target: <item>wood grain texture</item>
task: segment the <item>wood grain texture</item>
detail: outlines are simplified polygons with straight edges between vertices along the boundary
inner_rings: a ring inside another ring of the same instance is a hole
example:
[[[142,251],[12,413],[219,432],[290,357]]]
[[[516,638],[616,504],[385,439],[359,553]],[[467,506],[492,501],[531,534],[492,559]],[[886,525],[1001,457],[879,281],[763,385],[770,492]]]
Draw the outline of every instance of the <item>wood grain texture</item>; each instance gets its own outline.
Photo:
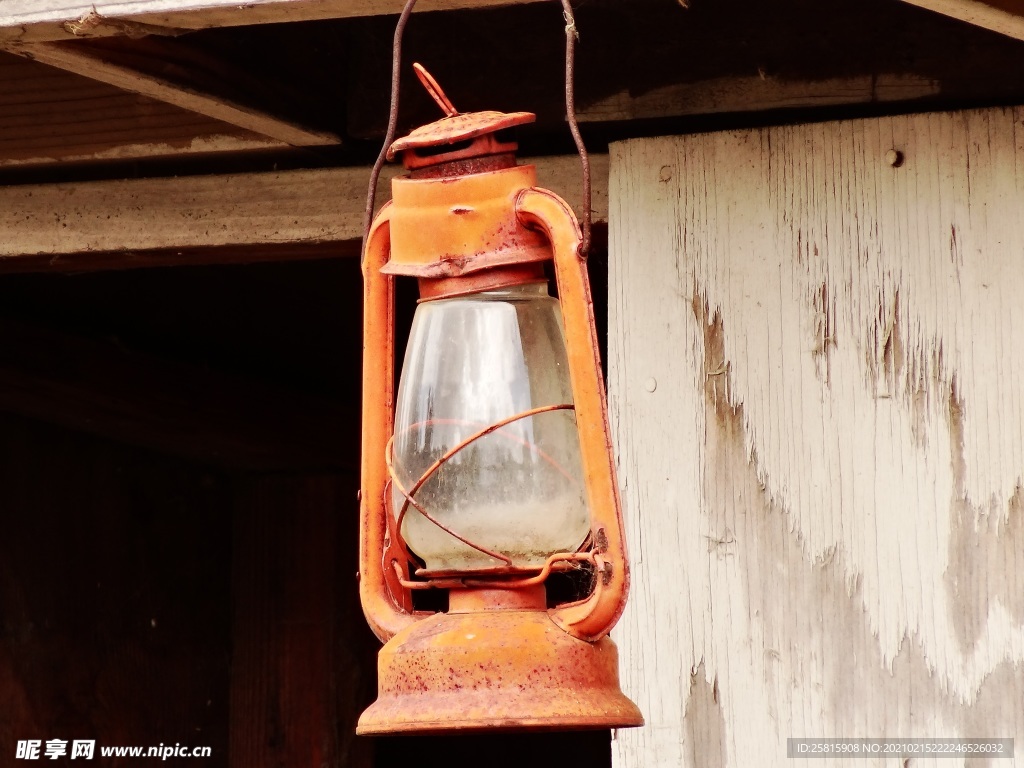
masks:
[[[356,516],[343,513],[355,509],[355,476],[321,475],[276,475],[238,480],[236,484],[232,573],[233,635],[230,722],[230,766],[257,768],[340,765],[367,768],[372,764],[373,741],[355,738],[355,721],[373,697],[375,644],[358,608],[356,582]]]
[[[592,0],[579,3],[575,16],[581,37],[577,52],[577,113],[589,136],[618,138],[734,127],[794,122],[813,110],[821,117],[854,117],[909,110],[1024,103],[1024,78],[1020,42],[901,2],[864,0],[853,3],[823,3],[817,0],[694,2],[687,8],[672,0]],[[561,84],[563,28],[556,4],[541,4],[485,13],[424,14],[409,25],[404,43],[407,57],[427,63],[459,109],[529,109],[539,117],[532,130],[545,131],[551,141],[564,134],[564,94]],[[370,18],[351,22],[360,33],[351,39],[352,73],[347,118],[350,137],[382,136],[388,113],[389,71],[378,63],[390,59],[392,25],[387,18]],[[437,109],[413,78],[403,86],[401,120],[410,127],[436,118]],[[798,109],[799,118],[759,113]],[[523,40],[530,40],[528,56],[523,51]],[[438,45],[446,40],[459,40],[458,45]]]
[[[195,113],[6,53],[0,52],[0,166],[40,165],[60,161],[92,159],[115,159],[282,148],[282,143]]]
[[[234,0],[128,0],[85,3],[68,0],[5,0],[0,11],[0,40],[31,42],[117,35],[167,34],[172,35],[182,31],[232,26],[380,15],[394,15],[401,12],[405,0],[250,0],[242,4]],[[539,0],[425,0],[416,7],[418,12],[501,6],[535,2]]]
[[[8,750],[4,762],[17,764],[12,752],[20,739],[96,739],[96,764],[126,765],[131,759],[99,759],[99,745],[176,744],[213,747],[212,765],[227,764],[230,632],[230,493],[226,478],[210,470],[6,414],[0,414],[0,504],[6,532],[0,541],[0,613],[0,739]]]
[[[1019,108],[910,116],[636,141],[613,145],[610,232],[610,400],[634,562],[632,600],[617,633],[624,661],[624,685],[646,714],[647,727],[619,734],[614,746],[617,766],[787,766],[786,737],[1002,737],[1024,739],[1024,307],[1024,208],[1024,110]],[[901,768],[949,763],[911,758]],[[841,760],[819,760],[807,765],[844,766]],[[895,766],[879,758],[858,765]]]
[[[158,73],[162,62],[157,58],[137,57],[128,64],[113,51],[81,45],[71,45],[55,43],[12,44],[5,47],[8,52],[115,87],[124,91],[153,99],[291,146],[320,146],[340,143],[340,138],[328,132],[313,130],[222,94],[207,92],[193,84],[188,77],[174,79]]]
[[[274,259],[275,253],[264,248],[273,245],[353,245],[360,240],[369,169],[361,167],[273,173],[0,187],[0,271],[58,271],[166,264],[218,261],[217,250],[254,246],[252,260]],[[537,158],[539,183],[558,192],[571,202],[580,201],[581,175],[577,156]],[[607,219],[607,155],[592,158],[594,219],[599,222]],[[379,205],[389,198],[389,180],[401,170],[390,165],[383,176],[377,198]],[[148,260],[133,253],[159,251],[159,258]],[[300,249],[294,255],[302,259],[317,255]],[[232,262],[246,259],[235,251],[227,253]],[[283,260],[291,257],[284,248],[276,256]],[[194,249],[209,249],[197,258]]]
[[[936,96],[942,91],[940,80],[913,74],[880,74],[817,79],[790,79],[754,73],[747,76],[716,78],[688,83],[675,83],[640,92],[622,91],[589,104],[577,115],[582,123],[590,123],[728,113],[811,108],[868,103],[912,101]]]
[[[1019,0],[903,0],[914,5],[946,15],[1017,39],[1024,40],[1024,3]]]

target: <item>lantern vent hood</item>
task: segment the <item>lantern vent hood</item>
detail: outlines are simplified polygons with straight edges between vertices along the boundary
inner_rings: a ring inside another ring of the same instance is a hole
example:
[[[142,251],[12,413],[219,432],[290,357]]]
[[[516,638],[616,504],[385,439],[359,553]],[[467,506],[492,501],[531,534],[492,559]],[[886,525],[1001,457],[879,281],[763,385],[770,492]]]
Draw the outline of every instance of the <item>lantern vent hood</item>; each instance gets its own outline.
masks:
[[[518,145],[501,134],[511,128],[535,122],[536,114],[528,112],[505,113],[496,111],[459,113],[432,76],[420,64],[414,63],[413,68],[423,85],[446,115],[442,119],[415,129],[408,135],[395,141],[387,151],[387,160],[393,160],[401,152],[404,167],[413,170],[435,167],[454,161],[514,154]]]

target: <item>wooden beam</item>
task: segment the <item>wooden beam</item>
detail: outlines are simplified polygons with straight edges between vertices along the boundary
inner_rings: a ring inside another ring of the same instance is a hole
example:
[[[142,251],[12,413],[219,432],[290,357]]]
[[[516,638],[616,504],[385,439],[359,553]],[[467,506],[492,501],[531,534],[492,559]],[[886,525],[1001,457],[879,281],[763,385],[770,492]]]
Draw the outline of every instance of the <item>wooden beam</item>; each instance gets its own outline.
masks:
[[[878,112],[885,103],[919,111],[966,104],[1019,103],[1024,99],[1024,73],[1019,42],[891,0],[863,0],[847,5],[806,0],[769,4],[752,0],[700,3],[689,12],[670,0],[630,0],[626,2],[581,3],[575,18],[582,37],[578,48],[576,107],[580,122],[591,124],[590,136],[614,139],[663,133],[690,132],[794,119],[764,112],[831,109],[846,114]],[[550,19],[549,8],[538,6],[488,14],[488,34],[481,34],[482,23],[471,14],[427,14],[409,27],[407,51],[427,63],[460,109],[528,109],[538,117],[524,140],[565,134],[561,27]],[[347,136],[362,138],[382,136],[388,113],[389,71],[377,62],[389,60],[391,43],[385,18],[358,21],[362,34],[352,36]],[[437,110],[413,78],[405,79],[401,115],[408,126],[432,120]],[[523,39],[531,39],[531,55],[525,58],[519,50]],[[639,55],[608,55],[609,51],[643,52]],[[459,40],[459,46],[437,44],[438,40]],[[630,124],[639,120],[664,121],[642,125]],[[694,122],[694,116],[715,116]]]
[[[1024,40],[1024,1],[1020,0],[903,0],[909,3],[1020,40]]]
[[[241,3],[236,0],[103,0],[93,3],[70,0],[5,0],[0,11],[0,40],[28,43],[91,37],[128,36],[136,37],[149,34],[173,35],[186,31],[231,26],[398,14],[404,5],[404,0],[251,0]],[[422,0],[417,7],[417,12],[495,7],[536,2],[541,0]]]
[[[358,422],[358,413],[340,405],[217,372],[132,351],[112,341],[71,336],[5,320],[0,323],[0,410],[186,459],[231,469],[266,470],[341,468],[356,466],[356,451],[346,452],[352,441],[338,438]]]
[[[0,272],[51,271],[77,271],[157,265],[282,260],[358,252],[369,170],[360,167],[271,173],[0,187]],[[571,204],[580,201],[580,160],[573,155],[536,159],[540,184],[563,195]],[[607,155],[592,157],[594,185],[594,220],[607,221]],[[401,170],[388,166],[378,192],[378,204],[389,198],[389,180]]]
[[[288,148],[285,144],[188,111],[0,51],[0,166],[37,165],[60,162],[262,150]]]
[[[938,95],[942,89],[941,81],[918,75],[882,74],[813,80],[797,79],[793,80],[758,74],[742,77],[717,78],[689,83],[675,83],[639,93],[624,90],[589,104],[577,112],[580,123],[593,123],[791,109],[802,109],[855,104],[912,101]]]
[[[288,145],[261,137],[214,133],[175,140],[169,139],[133,142],[92,148],[68,147],[59,144],[28,147],[21,146],[10,156],[0,155],[0,168],[35,168],[62,163],[93,163],[105,161],[138,160],[185,156],[207,156],[231,153],[248,153],[286,149]]]
[[[136,55],[111,49],[55,43],[9,44],[3,47],[9,52],[69,72],[196,113],[292,146],[317,146],[341,143],[335,134],[310,129],[223,95],[198,88],[186,71],[185,78],[174,79],[158,73],[166,68],[166,57]],[[225,74],[226,64],[216,62],[222,90],[225,82],[238,77],[236,73]],[[124,63],[126,53],[131,63]]]

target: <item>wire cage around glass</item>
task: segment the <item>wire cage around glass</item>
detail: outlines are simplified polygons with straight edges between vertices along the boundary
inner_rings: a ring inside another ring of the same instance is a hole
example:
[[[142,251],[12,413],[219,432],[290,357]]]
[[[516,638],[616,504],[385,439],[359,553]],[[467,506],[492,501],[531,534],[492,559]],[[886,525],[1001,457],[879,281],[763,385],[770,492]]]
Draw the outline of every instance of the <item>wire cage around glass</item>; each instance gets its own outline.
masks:
[[[577,552],[589,534],[590,526],[560,308],[543,281],[502,287],[419,304],[413,321],[396,404],[395,433],[391,446],[392,507],[398,531],[411,552],[425,563],[421,576],[540,570],[554,554]]]

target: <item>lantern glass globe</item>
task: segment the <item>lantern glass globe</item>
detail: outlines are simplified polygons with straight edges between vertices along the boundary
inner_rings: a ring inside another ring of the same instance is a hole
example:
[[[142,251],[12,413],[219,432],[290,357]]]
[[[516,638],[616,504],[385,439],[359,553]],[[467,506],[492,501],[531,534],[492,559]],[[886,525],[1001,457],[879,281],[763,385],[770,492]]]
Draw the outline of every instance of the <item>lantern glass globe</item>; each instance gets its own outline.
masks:
[[[394,470],[402,486],[409,490],[436,461],[471,436],[503,420],[540,407],[573,403],[559,302],[549,295],[546,281],[529,283],[421,303],[415,313],[401,376],[395,413]],[[538,568],[554,553],[576,551],[586,539],[590,526],[574,410],[561,408],[515,420],[467,444],[445,461],[414,494],[416,503],[442,526],[481,546],[509,557],[516,568]],[[424,561],[428,570],[479,570],[504,565],[501,561],[463,543],[409,505],[400,530],[407,547]],[[397,515],[406,497],[392,485],[392,511]]]

